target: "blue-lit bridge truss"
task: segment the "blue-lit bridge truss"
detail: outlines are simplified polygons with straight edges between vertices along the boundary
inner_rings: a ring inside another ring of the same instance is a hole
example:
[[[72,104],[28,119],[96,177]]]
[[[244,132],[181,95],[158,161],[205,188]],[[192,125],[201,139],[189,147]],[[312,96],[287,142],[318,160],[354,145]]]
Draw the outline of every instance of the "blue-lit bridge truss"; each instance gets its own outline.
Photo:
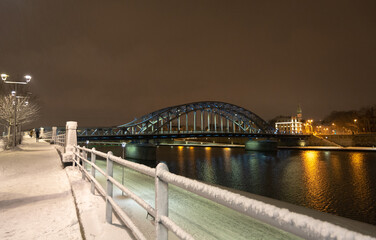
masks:
[[[241,107],[232,104],[221,102],[208,101],[204,102],[198,102],[169,107],[153,112],[126,124],[111,128],[84,128],[78,130],[78,137],[82,139],[96,139],[95,135],[107,139],[119,139],[169,137],[174,138],[178,137],[211,136],[267,136],[274,135],[274,128],[261,118],[252,112]]]

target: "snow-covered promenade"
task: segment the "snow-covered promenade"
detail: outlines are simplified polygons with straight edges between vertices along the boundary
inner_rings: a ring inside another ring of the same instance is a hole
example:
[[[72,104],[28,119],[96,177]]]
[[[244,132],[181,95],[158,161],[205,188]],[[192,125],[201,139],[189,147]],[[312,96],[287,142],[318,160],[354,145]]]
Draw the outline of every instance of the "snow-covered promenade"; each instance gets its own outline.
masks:
[[[53,146],[45,142],[36,143],[34,139],[27,138],[16,149],[0,152],[0,239],[87,239],[132,239],[128,234],[126,229],[119,224],[106,224],[104,215],[105,203],[101,197],[90,193],[89,182],[81,180],[81,175],[70,167],[64,169],[61,163],[59,155]]]

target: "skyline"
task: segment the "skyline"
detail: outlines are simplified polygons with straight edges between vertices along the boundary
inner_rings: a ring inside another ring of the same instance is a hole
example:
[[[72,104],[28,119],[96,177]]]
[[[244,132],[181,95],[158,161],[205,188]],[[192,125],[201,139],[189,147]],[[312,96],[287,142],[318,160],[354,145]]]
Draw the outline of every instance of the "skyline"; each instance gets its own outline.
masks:
[[[99,1],[47,1],[38,0],[31,2],[1,1],[0,6],[0,29],[3,34],[0,40],[0,70],[14,78],[29,73],[33,78],[29,85],[30,91],[39,98],[42,109],[42,117],[32,126],[63,126],[67,120],[77,121],[80,126],[107,126],[124,124],[136,118],[165,107],[192,102],[213,100],[231,103],[246,108],[268,121],[276,116],[294,114],[298,105],[302,106],[303,116],[319,120],[335,110],[353,110],[376,104],[374,94],[376,74],[376,15],[376,3],[372,1],[354,2],[350,1],[318,2],[311,3],[295,1],[247,2],[181,2],[165,1],[161,3],[128,3],[113,1],[103,4]]]

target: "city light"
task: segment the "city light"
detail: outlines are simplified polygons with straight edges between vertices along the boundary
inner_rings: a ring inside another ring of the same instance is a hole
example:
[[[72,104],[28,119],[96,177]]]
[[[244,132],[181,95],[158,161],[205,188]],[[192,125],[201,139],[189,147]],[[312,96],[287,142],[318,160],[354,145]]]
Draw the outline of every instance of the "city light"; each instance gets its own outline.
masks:
[[[5,80],[10,76],[6,74],[1,74],[1,77],[3,81],[7,81]]]
[[[25,75],[24,77],[26,80],[26,82],[30,82],[30,81],[32,77],[29,75]]]

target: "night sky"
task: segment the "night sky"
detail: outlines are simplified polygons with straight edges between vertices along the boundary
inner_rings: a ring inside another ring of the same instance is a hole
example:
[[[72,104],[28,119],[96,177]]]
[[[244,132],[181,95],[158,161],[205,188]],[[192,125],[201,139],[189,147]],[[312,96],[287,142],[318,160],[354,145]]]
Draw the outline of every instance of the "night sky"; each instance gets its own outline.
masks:
[[[67,120],[78,121],[79,126],[107,126],[123,124],[152,111],[169,106],[204,100],[212,100],[228,102],[247,108],[267,120],[279,115],[294,114],[300,102],[304,117],[319,120],[334,110],[351,110],[376,103],[376,1],[301,1],[189,1],[61,0],[0,0],[0,71],[8,73],[14,79],[27,73],[33,76],[29,88],[38,99],[42,108],[40,119],[32,126],[64,126]]]

